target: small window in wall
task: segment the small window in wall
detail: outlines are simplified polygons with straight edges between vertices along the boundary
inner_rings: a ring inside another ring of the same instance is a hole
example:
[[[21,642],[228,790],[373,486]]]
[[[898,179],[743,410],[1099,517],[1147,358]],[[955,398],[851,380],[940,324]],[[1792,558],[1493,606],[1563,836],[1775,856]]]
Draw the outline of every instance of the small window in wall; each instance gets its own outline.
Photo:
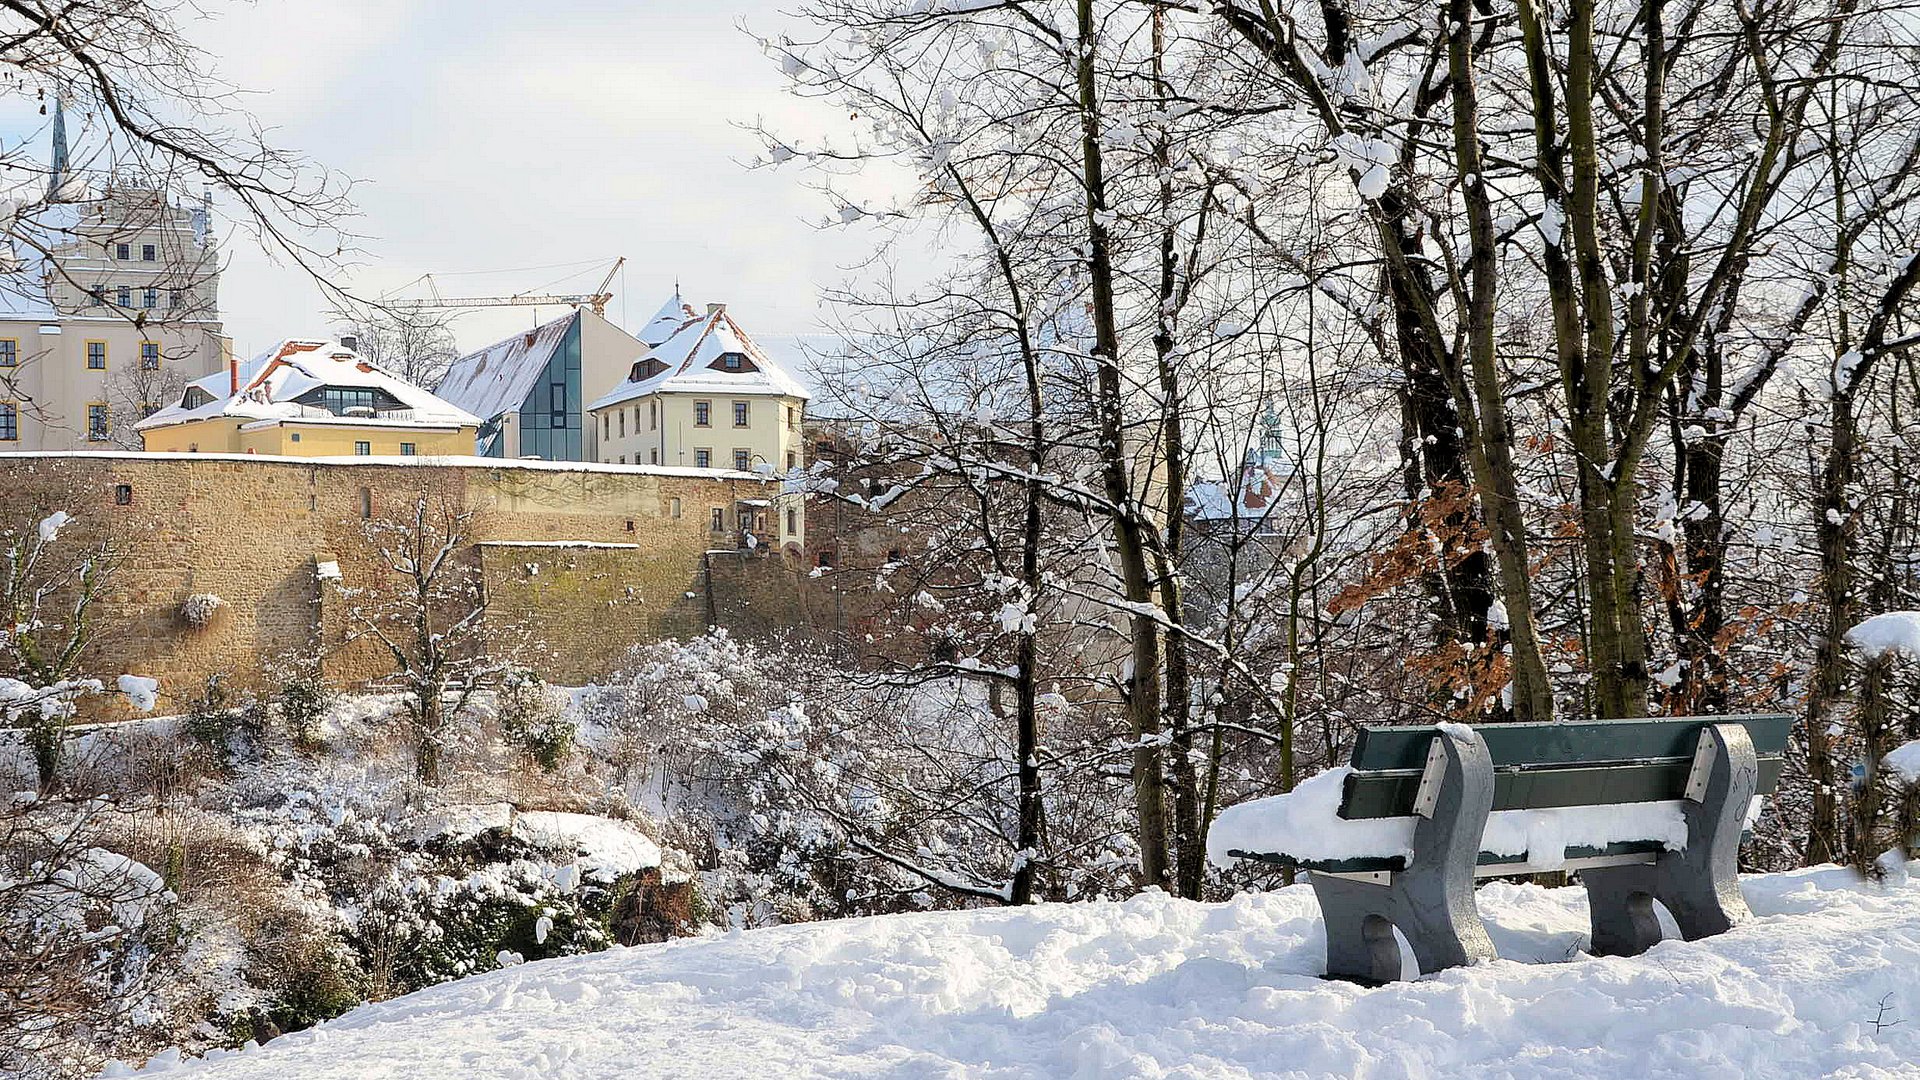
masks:
[[[627,464],[626,455],[622,454],[623,455],[619,455],[618,463],[623,465]]]
[[[705,401],[695,401],[694,406],[694,422],[696,427],[711,427],[711,402]]]
[[[110,419],[108,406],[103,403],[95,403],[87,405],[88,425],[88,432],[87,436],[89,441],[106,441],[109,436]]]
[[[657,429],[657,402],[649,399],[648,406],[648,424],[649,430]]]
[[[148,341],[140,343],[140,368],[144,371],[155,371],[159,369],[160,363],[160,343]]]
[[[617,425],[619,437],[625,438],[627,434],[626,414],[625,410],[620,410],[617,415],[619,420]]]
[[[627,519],[625,522],[625,531],[631,533],[636,532],[636,521],[632,519]]]
[[[682,517],[682,506],[680,498],[676,497],[672,497],[669,501],[669,512],[671,517],[676,519]]]
[[[19,413],[17,404],[13,402],[0,402],[0,441],[17,441],[19,437]]]
[[[372,518],[373,504],[371,489],[367,487],[363,487],[358,490],[358,497],[359,513],[362,519],[368,519]]]
[[[116,291],[116,303],[122,307],[127,307],[131,305],[131,289],[127,286],[119,286]]]
[[[796,452],[789,451],[786,455],[786,468],[790,471],[798,467],[798,457]]]
[[[168,307],[171,309],[179,309],[182,305],[182,291],[179,289],[170,289],[168,292]]]
[[[153,262],[157,260],[157,252],[156,245],[150,244],[143,244],[142,248],[141,261],[146,262]]]
[[[358,456],[369,456],[371,452],[370,447],[370,442],[364,441],[356,441],[354,444],[354,453]]]
[[[301,440],[301,433],[297,432],[293,432],[289,434],[291,443],[299,443]]]
[[[601,439],[606,440],[611,439],[611,429],[609,416],[602,414],[602,428]]]
[[[711,467],[711,463],[712,453],[710,449],[699,448],[694,451],[694,462],[696,467],[701,468],[707,468]]]
[[[742,449],[736,449],[733,456],[734,460],[734,469],[742,471],[747,471],[750,466],[750,454],[748,450]]]
[[[711,530],[716,532],[723,531],[725,527],[724,522],[724,509],[721,507],[712,507],[710,513],[710,526]]]
[[[789,430],[793,430],[797,428],[797,410],[794,406],[790,405],[786,407],[786,416],[787,426]]]
[[[785,510],[785,530],[788,535],[792,535],[797,534],[798,530],[797,525],[797,509],[790,507]]]
[[[133,499],[133,491],[130,484],[116,484],[114,488],[114,499],[115,505],[123,506],[130,505]]]
[[[821,549],[816,556],[816,565],[822,568],[832,568],[834,565],[834,552],[830,549]]]
[[[153,288],[143,289],[142,300],[142,307],[149,310],[158,306],[158,290]]]
[[[91,370],[105,370],[107,366],[107,343],[103,341],[88,341],[85,346],[86,358],[86,367]]]
[[[412,442],[401,442],[399,445],[399,451],[402,456],[416,456],[416,444]]]
[[[659,462],[659,452],[657,447],[649,449],[649,463],[657,465]]]
[[[750,426],[749,403],[744,401],[735,401],[733,405],[733,426],[742,428]]]
[[[17,366],[18,350],[18,344],[17,339],[0,339],[0,367],[10,368]]]
[[[128,243],[117,243],[115,246],[115,258],[119,260],[129,260],[131,257],[131,245]]]

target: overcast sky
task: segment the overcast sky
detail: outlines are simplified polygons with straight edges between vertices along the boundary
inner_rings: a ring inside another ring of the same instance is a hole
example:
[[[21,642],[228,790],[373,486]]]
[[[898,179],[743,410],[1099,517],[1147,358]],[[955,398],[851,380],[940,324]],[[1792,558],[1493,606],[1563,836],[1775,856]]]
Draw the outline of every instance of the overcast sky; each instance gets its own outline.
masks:
[[[768,35],[790,25],[773,0],[258,0],[191,29],[214,54],[226,81],[257,92],[247,103],[278,143],[359,180],[357,232],[367,237],[354,284],[375,293],[434,271],[445,294],[508,293],[554,284],[557,291],[588,291],[598,274],[524,268],[629,258],[608,316],[631,327],[652,314],[678,279],[691,302],[726,301],[749,329],[769,334],[813,330],[820,287],[839,283],[867,251],[870,236],[815,228],[829,209],[798,170],[747,171],[759,145],[740,125],[762,117],[786,130],[818,132],[838,121],[831,109],[784,95],[779,70],[740,26]],[[285,338],[327,330],[320,293],[296,271],[272,266],[246,237],[231,242],[220,302],[228,330],[243,355]],[[477,347],[533,322],[532,308],[463,315],[454,325],[463,347]]]

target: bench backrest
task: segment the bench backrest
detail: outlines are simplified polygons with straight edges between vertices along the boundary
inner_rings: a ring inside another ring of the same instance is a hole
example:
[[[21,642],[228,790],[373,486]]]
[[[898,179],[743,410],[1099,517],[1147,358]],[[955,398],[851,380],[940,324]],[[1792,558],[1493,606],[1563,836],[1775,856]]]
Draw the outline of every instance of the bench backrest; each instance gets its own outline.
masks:
[[[1684,796],[1702,728],[1714,724],[1740,724],[1747,729],[1760,764],[1757,794],[1770,795],[1775,790],[1793,716],[1782,714],[1599,721],[1571,723],[1488,724],[1474,729],[1486,745],[1495,770],[1494,811],[1676,800]],[[1353,747],[1340,816],[1351,820],[1410,815],[1436,728],[1428,726],[1362,728]]]

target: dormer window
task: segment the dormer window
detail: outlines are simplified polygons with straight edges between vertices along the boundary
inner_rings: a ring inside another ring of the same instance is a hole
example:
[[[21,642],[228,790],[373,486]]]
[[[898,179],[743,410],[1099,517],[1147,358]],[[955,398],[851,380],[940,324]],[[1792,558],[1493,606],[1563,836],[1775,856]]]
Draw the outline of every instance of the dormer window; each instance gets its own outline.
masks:
[[[187,388],[182,401],[182,407],[190,409],[197,408],[214,400],[209,392],[199,387],[195,386]]]
[[[723,352],[707,366],[711,369],[731,373],[754,372],[760,370],[744,352]]]

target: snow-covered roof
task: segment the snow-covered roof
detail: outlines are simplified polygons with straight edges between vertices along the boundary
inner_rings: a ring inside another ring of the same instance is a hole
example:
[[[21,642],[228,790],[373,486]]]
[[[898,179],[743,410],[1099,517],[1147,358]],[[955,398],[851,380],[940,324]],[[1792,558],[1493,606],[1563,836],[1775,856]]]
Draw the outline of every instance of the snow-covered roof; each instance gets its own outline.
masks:
[[[224,416],[256,421],[296,420],[353,424],[377,422],[381,417],[337,417],[296,400],[323,387],[370,389],[389,393],[409,415],[383,418],[412,426],[471,426],[480,423],[476,416],[405,380],[376,367],[362,355],[334,341],[291,338],[228,371],[223,370],[192,382],[178,403],[158,411],[135,425],[142,430]],[[198,389],[211,399],[193,407],[187,404]]]
[[[692,308],[685,303],[677,290],[635,336],[648,346],[657,346],[668,340],[689,320],[697,317]]]
[[[447,371],[434,390],[443,399],[487,421],[521,407],[579,316],[577,309],[527,332],[518,333],[460,358]]]
[[[714,305],[706,315],[695,315],[690,307],[682,305],[683,319],[678,328],[638,359],[629,378],[591,403],[588,409],[595,410],[658,392],[733,394],[767,394],[806,399],[811,396],[803,384],[779,361],[757,345],[721,305]],[[738,370],[727,370],[720,366],[722,356],[732,353],[745,355],[747,362]],[[652,360],[664,365],[650,375],[646,374]],[[659,315],[645,333],[656,333]]]

